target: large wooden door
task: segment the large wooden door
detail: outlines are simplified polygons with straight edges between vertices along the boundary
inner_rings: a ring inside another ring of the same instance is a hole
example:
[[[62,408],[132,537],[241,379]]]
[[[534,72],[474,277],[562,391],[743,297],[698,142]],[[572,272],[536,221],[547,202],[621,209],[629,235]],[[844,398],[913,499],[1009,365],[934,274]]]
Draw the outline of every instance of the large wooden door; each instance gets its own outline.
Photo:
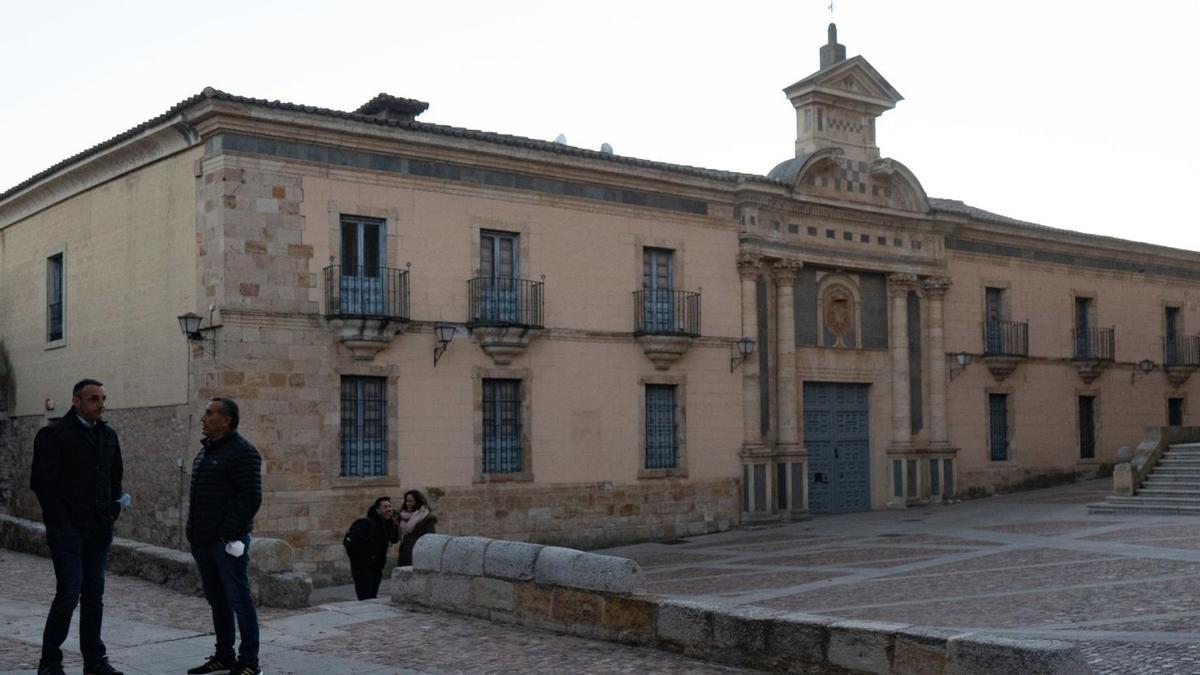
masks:
[[[805,382],[804,387],[804,443],[809,452],[809,509],[815,513],[832,513],[870,510],[870,489],[869,384]]]

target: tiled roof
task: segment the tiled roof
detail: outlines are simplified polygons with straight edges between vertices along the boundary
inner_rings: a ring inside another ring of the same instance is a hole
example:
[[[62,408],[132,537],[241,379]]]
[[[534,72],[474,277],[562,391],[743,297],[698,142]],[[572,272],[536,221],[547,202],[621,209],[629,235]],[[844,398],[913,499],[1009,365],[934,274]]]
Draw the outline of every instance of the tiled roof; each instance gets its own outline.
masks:
[[[374,115],[384,110],[398,110],[416,116],[428,109],[429,103],[423,101],[393,96],[385,93],[380,93],[354,111],[356,114],[369,115]]]
[[[1159,252],[1186,253],[1194,256],[1196,252],[1191,250],[1165,246],[1110,236],[1093,234],[1074,230],[1052,227],[1001,215],[966,204],[959,200],[936,198],[930,198],[929,203],[934,211],[968,216],[975,220],[1012,226],[1027,229],[1043,236],[1066,237],[1090,240],[1125,247],[1132,244]]]
[[[389,120],[359,113],[384,96],[396,101],[410,101],[418,105],[423,102],[381,94],[355,112],[349,112],[298,104],[239,96],[208,87],[201,92],[173,106],[165,112],[122,133],[53,165],[0,194],[0,201],[53,174],[164,122],[184,110],[206,99],[227,101],[294,112],[353,120],[377,125],[401,128],[413,131],[467,139],[558,154],[601,160],[629,166],[653,169],[728,182],[746,181],[773,184],[778,182],[760,175],[709,169],[654,161],[605,153],[531,138],[414,121]]]

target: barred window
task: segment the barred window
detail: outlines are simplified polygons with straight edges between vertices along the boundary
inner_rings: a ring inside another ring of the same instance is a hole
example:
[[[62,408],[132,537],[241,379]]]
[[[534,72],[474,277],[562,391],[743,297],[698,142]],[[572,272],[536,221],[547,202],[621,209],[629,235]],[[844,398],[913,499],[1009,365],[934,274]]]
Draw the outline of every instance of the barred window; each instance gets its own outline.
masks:
[[[1008,460],[1009,433],[1008,396],[1004,394],[989,394],[989,436],[990,458],[994,461],[1004,461]]]
[[[386,378],[346,376],[341,379],[341,476],[386,476],[387,430]]]
[[[64,336],[63,326],[64,322],[64,265],[63,254],[59,253],[47,259],[47,342],[62,340]]]
[[[520,473],[523,469],[523,455],[521,425],[521,381],[510,379],[483,379],[483,474]]]
[[[645,389],[645,446],[646,450],[645,469],[670,469],[677,468],[678,460],[678,439],[676,417],[676,385],[646,384]]]

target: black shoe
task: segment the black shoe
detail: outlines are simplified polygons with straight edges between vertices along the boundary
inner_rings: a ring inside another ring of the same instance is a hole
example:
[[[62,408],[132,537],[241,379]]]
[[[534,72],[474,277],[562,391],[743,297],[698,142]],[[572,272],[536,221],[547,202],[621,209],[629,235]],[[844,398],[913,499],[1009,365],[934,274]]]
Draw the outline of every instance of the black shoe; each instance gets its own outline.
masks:
[[[83,671],[83,675],[124,675],[124,673],[115,669],[109,662],[107,658],[102,658],[89,665],[85,665]]]
[[[65,672],[61,663],[53,664],[39,665],[37,671],[37,675],[65,675]]]
[[[245,662],[239,660],[230,672],[230,675],[263,675],[263,671],[258,667],[257,663],[253,664],[248,664]]]
[[[234,658],[220,657],[214,655],[207,658],[204,664],[187,670],[188,675],[199,675],[209,673],[228,673],[234,666]]]

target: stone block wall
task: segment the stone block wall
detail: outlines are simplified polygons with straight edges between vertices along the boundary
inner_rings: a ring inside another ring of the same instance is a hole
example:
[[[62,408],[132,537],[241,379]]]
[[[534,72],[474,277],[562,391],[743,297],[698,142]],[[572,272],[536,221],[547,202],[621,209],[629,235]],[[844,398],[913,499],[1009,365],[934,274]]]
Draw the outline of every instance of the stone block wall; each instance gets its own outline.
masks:
[[[188,406],[163,406],[150,408],[107,410],[105,416],[120,437],[124,467],[123,489],[134,497],[132,505],[124,511],[117,524],[117,534],[141,541],[178,549],[187,548],[182,536],[181,512],[186,515],[189,475],[181,474],[177,460],[182,460],[185,472],[190,470],[191,462],[200,443],[198,418],[193,425],[194,442],[189,440],[188,417],[192,412]],[[7,512],[18,517],[41,520],[41,511],[34,493],[29,487],[34,438],[47,419],[39,415],[10,419],[6,446],[0,446],[0,463],[8,470],[10,495]]]
[[[957,633],[901,624],[846,620],[753,607],[728,607],[715,604],[669,600],[644,593],[639,566],[631,560],[562,548],[473,537],[424,536],[414,548],[414,566],[395,569],[392,576],[392,601],[592,638],[659,648],[729,665],[779,672],[812,673],[872,673],[896,675],[964,674],[981,675],[1080,675],[1091,672],[1076,645],[1044,640],[1019,640],[978,633]]]

